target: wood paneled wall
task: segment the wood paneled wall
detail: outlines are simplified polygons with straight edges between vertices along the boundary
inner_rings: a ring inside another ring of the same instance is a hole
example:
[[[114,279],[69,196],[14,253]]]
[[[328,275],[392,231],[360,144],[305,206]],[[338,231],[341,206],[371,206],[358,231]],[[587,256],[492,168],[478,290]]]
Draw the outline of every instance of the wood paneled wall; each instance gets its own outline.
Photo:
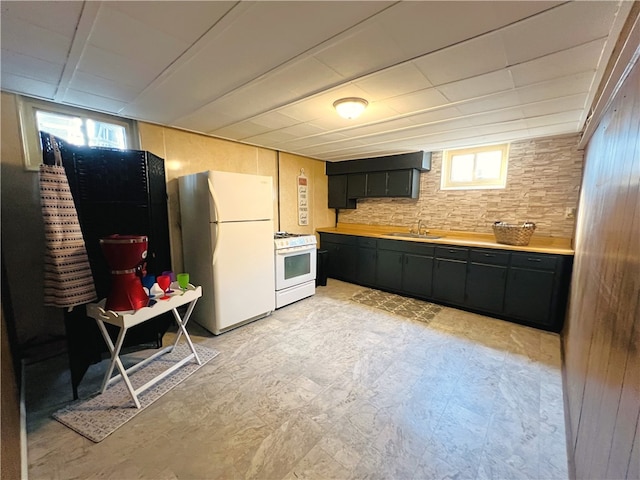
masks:
[[[585,157],[585,168],[576,230],[575,259],[569,313],[563,336],[565,389],[568,419],[569,453],[573,460],[576,479],[638,479],[640,475],[640,435],[639,431],[640,395],[640,64],[636,63],[589,141]]]

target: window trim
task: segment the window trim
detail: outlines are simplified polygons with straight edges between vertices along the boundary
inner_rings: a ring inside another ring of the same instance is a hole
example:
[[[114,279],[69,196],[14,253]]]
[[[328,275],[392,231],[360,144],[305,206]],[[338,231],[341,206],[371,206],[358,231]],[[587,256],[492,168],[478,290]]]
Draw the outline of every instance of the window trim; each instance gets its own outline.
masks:
[[[502,189],[506,188],[509,152],[510,143],[486,145],[447,150],[443,150],[442,157],[441,181],[440,190],[463,190],[486,189]],[[451,168],[451,162],[454,155],[476,154],[489,151],[495,151],[498,150],[502,152],[500,175],[499,179],[474,180],[467,182],[454,182],[450,180]]]
[[[140,144],[138,134],[137,123],[133,120],[70,106],[45,101],[28,97],[17,96],[20,131],[23,150],[24,166],[26,171],[38,171],[42,160],[42,153],[36,116],[36,111],[41,110],[56,114],[68,115],[110,123],[124,127],[126,132],[127,148],[132,149],[138,149]]]

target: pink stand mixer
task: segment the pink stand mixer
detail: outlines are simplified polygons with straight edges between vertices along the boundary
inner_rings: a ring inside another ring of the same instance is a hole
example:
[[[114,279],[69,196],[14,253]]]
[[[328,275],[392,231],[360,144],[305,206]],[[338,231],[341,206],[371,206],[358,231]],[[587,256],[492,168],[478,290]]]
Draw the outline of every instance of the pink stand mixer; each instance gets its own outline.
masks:
[[[148,297],[142,286],[141,279],[143,267],[147,256],[148,236],[132,235],[120,235],[116,234],[100,239],[100,244],[110,269],[112,277],[110,290],[106,302],[105,309],[116,311],[124,311],[137,310],[148,305]]]

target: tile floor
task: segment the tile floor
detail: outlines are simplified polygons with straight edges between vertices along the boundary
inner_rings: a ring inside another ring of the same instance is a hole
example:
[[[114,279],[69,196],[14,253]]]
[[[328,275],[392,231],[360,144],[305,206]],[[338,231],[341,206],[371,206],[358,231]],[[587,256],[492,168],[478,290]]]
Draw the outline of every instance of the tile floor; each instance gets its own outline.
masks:
[[[560,364],[560,339],[557,335],[445,307],[428,324],[398,316],[349,300],[363,288],[330,279],[327,287],[319,287],[315,296],[281,309],[269,317],[214,338],[194,324],[189,327],[195,341],[220,350],[219,356],[103,441],[95,444],[52,419],[51,413],[72,400],[65,354],[30,366],[26,369],[29,479],[76,479],[97,478],[122,479],[435,479],[439,478],[480,479],[564,479],[568,478]],[[88,396],[97,391],[106,363],[91,366],[80,387],[80,396]]]

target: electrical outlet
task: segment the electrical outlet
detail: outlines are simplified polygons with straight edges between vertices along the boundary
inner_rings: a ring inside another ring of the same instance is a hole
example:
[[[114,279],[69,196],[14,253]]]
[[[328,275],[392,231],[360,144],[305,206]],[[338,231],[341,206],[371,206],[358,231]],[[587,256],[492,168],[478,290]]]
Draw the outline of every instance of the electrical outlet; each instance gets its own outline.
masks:
[[[566,208],[565,209],[565,219],[574,219],[575,217],[576,212],[576,208],[568,207]]]

